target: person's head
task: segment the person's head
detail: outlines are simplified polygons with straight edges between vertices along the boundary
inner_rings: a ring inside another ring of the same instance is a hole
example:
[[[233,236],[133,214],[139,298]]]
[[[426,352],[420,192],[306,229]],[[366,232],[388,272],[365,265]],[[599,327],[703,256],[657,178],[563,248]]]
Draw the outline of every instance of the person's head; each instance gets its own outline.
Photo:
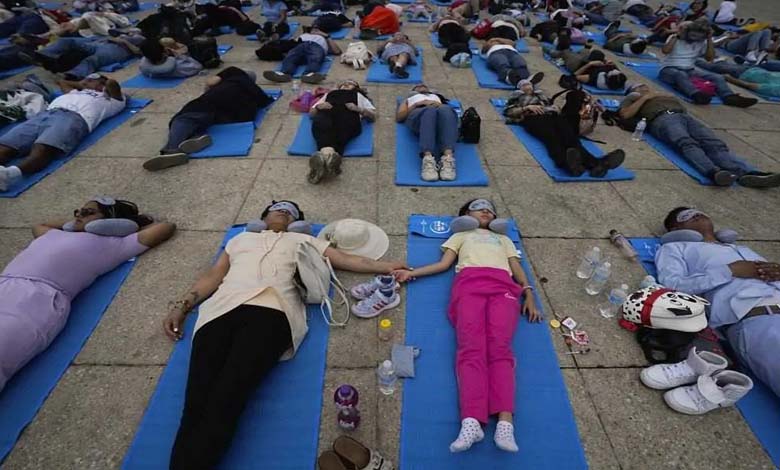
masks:
[[[468,215],[478,220],[481,228],[487,228],[492,221],[497,218],[497,212],[494,203],[488,199],[482,198],[470,200],[460,208],[458,215],[461,216]]]
[[[350,79],[342,81],[338,85],[338,89],[341,90],[359,90],[360,86],[358,82],[354,80]]]
[[[401,42],[408,41],[409,37],[405,34],[401,32],[397,32],[393,34],[392,39],[393,42]]]
[[[431,92],[430,88],[427,85],[423,84],[416,84],[412,89],[412,91],[418,93],[427,94]]]
[[[700,233],[705,237],[714,233],[714,227],[711,218],[704,213],[694,208],[681,206],[676,208],[669,212],[664,220],[664,226],[667,231],[671,231],[683,229],[693,230]]]
[[[633,54],[639,55],[643,54],[646,49],[648,44],[646,40],[639,38],[641,39],[636,39],[631,42],[629,46],[630,49]]]
[[[589,62],[590,61],[605,61],[606,57],[603,51],[599,50],[595,50],[591,51],[588,57]]]
[[[534,86],[531,81],[527,79],[519,80],[515,87],[523,94],[529,95],[534,93]]]
[[[612,70],[607,73],[605,81],[608,89],[613,90],[618,90],[623,88],[625,84],[627,79],[626,75],[618,70]]]
[[[708,6],[708,1],[706,0],[693,0],[695,1],[691,2],[690,7],[691,11],[695,12],[699,12],[705,10]]]
[[[86,224],[95,220],[115,218],[118,219],[128,219],[137,223],[139,227],[143,227],[152,223],[153,219],[146,215],[140,214],[137,205],[129,201],[116,199],[106,196],[100,196],[93,199],[84,204],[81,208],[74,210],[74,222],[73,231],[83,231]]]
[[[690,22],[686,22],[684,27],[681,27],[680,32],[680,38],[685,41],[693,43],[696,42],[702,42],[706,40],[711,31],[709,22],[706,17],[702,17]]]
[[[81,84],[84,88],[93,90],[98,91],[104,91],[106,83],[109,81],[108,77],[98,73],[93,73],[86,76],[85,78],[81,80]]]
[[[266,207],[261,215],[261,219],[267,224],[269,230],[278,231],[286,231],[291,222],[304,220],[304,213],[300,209],[297,203],[289,200],[274,201],[270,205]]]
[[[640,82],[636,82],[630,83],[625,84],[625,93],[626,95],[630,94],[635,93],[640,96],[650,92],[650,88],[647,84]]]
[[[166,57],[165,48],[161,45],[159,41],[155,40],[146,40],[141,44],[140,48],[143,55],[147,60],[153,64],[159,64],[165,61]]]

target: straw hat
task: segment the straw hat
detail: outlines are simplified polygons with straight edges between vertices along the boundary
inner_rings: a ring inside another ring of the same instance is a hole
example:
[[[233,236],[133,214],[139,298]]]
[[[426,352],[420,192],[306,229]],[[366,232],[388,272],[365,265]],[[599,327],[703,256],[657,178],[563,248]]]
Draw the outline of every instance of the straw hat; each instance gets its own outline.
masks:
[[[333,247],[350,254],[364,256],[373,259],[379,259],[385,254],[389,246],[389,238],[381,228],[374,224],[358,219],[342,219],[326,225],[319,234],[317,238],[329,241]]]

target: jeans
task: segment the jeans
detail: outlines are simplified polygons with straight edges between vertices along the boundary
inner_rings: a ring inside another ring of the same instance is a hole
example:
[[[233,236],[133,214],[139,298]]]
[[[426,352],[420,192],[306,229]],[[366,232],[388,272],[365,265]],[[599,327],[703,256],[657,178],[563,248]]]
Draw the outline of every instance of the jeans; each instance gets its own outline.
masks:
[[[405,123],[412,132],[419,137],[419,146],[420,156],[427,152],[437,155],[447,150],[454,150],[459,134],[459,122],[455,110],[449,105],[443,104],[438,107],[423,107],[412,110],[406,118]]]
[[[753,51],[757,52],[768,48],[771,42],[771,31],[768,29],[763,30],[747,34],[738,38],[727,42],[725,49],[729,52],[740,55],[745,55],[749,52]]]
[[[6,38],[16,33],[21,35],[24,34],[41,34],[49,31],[49,27],[39,15],[31,13],[27,13],[15,16],[1,23],[0,24],[0,38]]]
[[[780,353],[780,315],[774,314],[744,319],[726,329],[726,336],[739,362],[748,368],[780,398],[780,373],[777,368],[777,358]]]
[[[10,45],[1,49],[0,50],[0,71],[10,70],[27,65],[27,63],[19,58],[18,53],[22,51],[23,49],[15,45]]]
[[[109,42],[104,39],[80,38],[60,38],[53,44],[38,51],[44,55],[55,59],[69,51],[74,50],[80,51],[89,55],[75,67],[68,71],[68,73],[78,78],[83,78],[105,66],[126,61],[133,57],[133,54],[127,49],[121,45]]]
[[[319,71],[326,56],[326,52],[316,43],[310,41],[306,41],[301,43],[287,53],[281,64],[281,72],[292,76],[300,65],[304,65],[304,74]]]
[[[179,145],[184,141],[191,138],[203,135],[210,126],[216,123],[216,117],[214,113],[206,112],[188,112],[175,115],[170,122],[168,141],[162,150],[162,153],[175,153],[179,152]]]
[[[612,22],[604,16],[599,13],[592,12],[587,10],[582,11],[588,19],[589,18],[593,24],[600,25],[606,25]]]
[[[692,83],[691,78],[695,76],[714,83],[716,89],[716,93],[719,97],[724,98],[735,94],[731,89],[723,76],[710,72],[693,69],[684,69],[676,67],[663,67],[659,73],[659,79],[663,82],[670,85],[676,90],[688,97],[692,96],[699,91]]]
[[[507,49],[503,49],[494,52],[489,55],[487,59],[488,66],[497,73],[500,80],[507,80],[510,71],[515,71],[518,79],[524,79],[531,76],[525,61],[520,53]]]
[[[686,161],[702,174],[709,175],[715,171],[722,169],[728,170],[740,176],[755,169],[733,154],[724,142],[715,135],[712,130],[688,114],[679,113],[675,114],[663,114],[650,121],[647,129],[650,134],[672,146],[682,154]]]

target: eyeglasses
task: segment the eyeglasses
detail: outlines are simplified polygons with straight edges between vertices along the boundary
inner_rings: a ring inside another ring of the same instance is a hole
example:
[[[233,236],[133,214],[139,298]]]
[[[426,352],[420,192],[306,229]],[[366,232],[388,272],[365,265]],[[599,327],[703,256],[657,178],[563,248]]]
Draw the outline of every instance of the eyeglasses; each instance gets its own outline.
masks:
[[[97,209],[93,208],[82,208],[74,210],[74,217],[86,217],[100,213]]]

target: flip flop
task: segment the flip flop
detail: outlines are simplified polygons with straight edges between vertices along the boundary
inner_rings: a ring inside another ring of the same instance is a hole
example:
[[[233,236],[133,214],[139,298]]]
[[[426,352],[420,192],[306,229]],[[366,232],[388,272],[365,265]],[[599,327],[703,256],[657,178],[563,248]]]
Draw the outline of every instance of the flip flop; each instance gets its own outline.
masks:
[[[396,470],[391,461],[387,460],[374,450],[368,448],[359,442],[352,438],[347,436],[341,436],[334,441],[333,448],[335,452],[345,463],[348,470]]]
[[[319,470],[349,470],[339,456],[333,451],[324,451],[318,458],[317,463]]]

